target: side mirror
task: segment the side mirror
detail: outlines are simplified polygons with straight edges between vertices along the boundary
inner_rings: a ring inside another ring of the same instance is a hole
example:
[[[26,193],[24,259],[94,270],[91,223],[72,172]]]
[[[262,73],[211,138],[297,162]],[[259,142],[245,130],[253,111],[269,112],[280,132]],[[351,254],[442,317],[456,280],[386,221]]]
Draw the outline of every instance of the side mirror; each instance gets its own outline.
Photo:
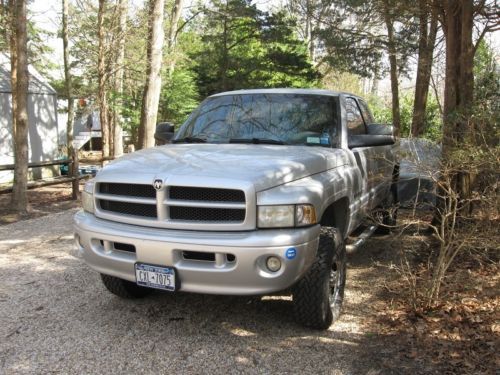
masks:
[[[395,144],[394,129],[392,125],[378,124],[367,124],[367,134],[353,135],[348,137],[348,148],[364,147],[383,146],[387,145],[391,145]]]
[[[371,124],[367,124],[367,134],[372,135],[382,135],[389,136],[387,135],[393,136],[394,134],[394,128],[392,125],[386,124],[380,124],[375,123]]]
[[[170,143],[172,139],[174,136],[175,127],[172,123],[166,122],[161,123],[157,124],[154,136],[156,145],[162,145]]]

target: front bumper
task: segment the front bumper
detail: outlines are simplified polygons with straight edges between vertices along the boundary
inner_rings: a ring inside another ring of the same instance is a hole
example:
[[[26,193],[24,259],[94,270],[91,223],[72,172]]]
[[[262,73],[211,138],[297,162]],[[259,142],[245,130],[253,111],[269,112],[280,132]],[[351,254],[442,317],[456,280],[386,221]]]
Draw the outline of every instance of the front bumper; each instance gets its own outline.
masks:
[[[239,232],[216,232],[173,230],[143,227],[113,222],[96,218],[95,216],[81,211],[74,215],[75,240],[78,250],[89,266],[98,272],[135,282],[134,264],[138,262],[175,267],[180,281],[180,291],[214,294],[253,295],[270,293],[286,289],[294,283],[309,269],[315,258],[319,238],[320,226],[296,229],[262,230]],[[268,256],[278,256],[282,262],[281,270],[273,273],[267,270],[265,263]],[[186,259],[185,252],[208,253],[215,257],[214,261]],[[115,243],[135,246],[135,252],[116,250]],[[293,247],[296,254],[291,260],[287,256],[287,250]]]

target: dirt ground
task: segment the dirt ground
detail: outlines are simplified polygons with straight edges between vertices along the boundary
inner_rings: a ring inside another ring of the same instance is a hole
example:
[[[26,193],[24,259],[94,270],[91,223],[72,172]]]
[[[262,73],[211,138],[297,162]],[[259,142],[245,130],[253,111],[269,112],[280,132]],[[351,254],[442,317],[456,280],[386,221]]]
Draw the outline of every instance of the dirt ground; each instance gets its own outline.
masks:
[[[71,189],[71,183],[67,183],[58,185],[48,186],[30,190],[27,191],[29,206],[29,211],[27,215],[20,217],[16,214],[9,211],[9,203],[11,198],[11,194],[0,194],[0,226],[12,223],[21,220],[25,220],[43,216],[53,213],[73,208],[79,207],[79,201],[75,201],[71,199],[72,190]],[[80,192],[82,189],[84,182],[81,182]]]
[[[448,337],[434,335],[421,320],[395,319],[402,315],[409,317],[398,306],[391,285],[397,275],[389,267],[398,261],[398,251],[402,246],[417,247],[423,242],[419,235],[373,237],[364,247],[348,255],[347,287],[343,315],[328,331],[312,331],[296,325],[290,315],[291,303],[290,296],[242,297],[158,293],[141,300],[123,300],[107,292],[101,284],[99,276],[87,267],[74,251],[71,223],[75,208],[0,227],[0,374],[66,373],[232,373],[383,374],[495,373],[494,361],[497,336],[477,338],[473,342],[483,341],[493,354],[477,366],[464,368],[460,360],[453,362],[456,352],[453,345],[462,347],[468,336]]]

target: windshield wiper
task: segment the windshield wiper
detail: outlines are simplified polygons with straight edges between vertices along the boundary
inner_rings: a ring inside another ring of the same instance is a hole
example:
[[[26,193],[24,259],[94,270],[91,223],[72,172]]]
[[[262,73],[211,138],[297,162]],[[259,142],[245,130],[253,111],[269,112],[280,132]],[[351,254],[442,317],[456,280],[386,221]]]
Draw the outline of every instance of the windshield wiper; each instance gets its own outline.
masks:
[[[197,137],[192,137],[188,136],[183,138],[173,140],[172,143],[205,143],[207,142],[206,139]]]
[[[263,138],[231,138],[228,143],[235,143],[256,144],[262,144],[281,145],[285,145],[286,143],[280,140],[271,139]]]

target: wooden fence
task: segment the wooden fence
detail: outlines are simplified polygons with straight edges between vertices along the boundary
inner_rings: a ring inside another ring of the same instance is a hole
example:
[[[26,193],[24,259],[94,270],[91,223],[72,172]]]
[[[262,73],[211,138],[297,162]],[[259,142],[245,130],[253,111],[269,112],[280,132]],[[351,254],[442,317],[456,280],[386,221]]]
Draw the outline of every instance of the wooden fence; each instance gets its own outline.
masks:
[[[90,177],[87,175],[80,176],[79,171],[79,162],[77,150],[74,150],[71,159],[63,159],[30,163],[28,164],[28,168],[35,168],[68,164],[70,167],[68,176],[63,176],[33,181],[28,182],[28,189],[32,189],[44,186],[54,185],[71,182],[72,184],[72,199],[78,199],[79,195],[79,180]],[[0,171],[15,170],[15,164],[10,164],[8,165],[0,165]],[[12,192],[13,187],[11,185],[6,187],[0,187],[0,194],[4,194]]]

